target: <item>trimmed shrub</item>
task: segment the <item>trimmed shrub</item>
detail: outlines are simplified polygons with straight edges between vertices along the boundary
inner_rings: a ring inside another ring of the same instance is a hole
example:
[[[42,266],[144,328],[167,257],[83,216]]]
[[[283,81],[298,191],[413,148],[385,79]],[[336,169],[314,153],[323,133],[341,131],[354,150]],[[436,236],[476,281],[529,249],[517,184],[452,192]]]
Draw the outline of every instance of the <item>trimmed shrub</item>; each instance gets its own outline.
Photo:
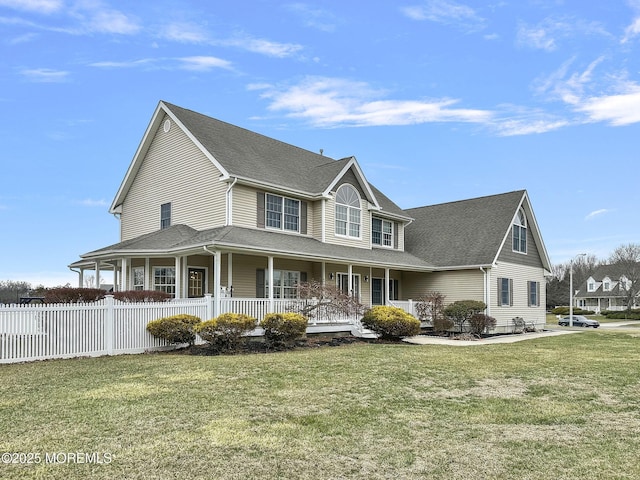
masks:
[[[555,315],[560,315],[564,316],[569,315],[570,311],[570,307],[568,306],[555,307],[555,308],[551,310],[551,313]],[[591,310],[584,310],[580,308],[576,307],[572,310],[574,315],[593,315],[595,312]]]
[[[98,288],[84,288],[62,287],[56,287],[45,290],[44,297],[44,302],[48,304],[59,303],[88,303],[97,301],[103,299],[107,293],[106,291]]]
[[[473,315],[481,313],[487,306],[484,302],[475,300],[459,300],[448,305],[444,310],[444,314],[451,319],[458,328],[459,332],[463,332],[465,323],[469,322]]]
[[[435,333],[442,334],[451,330],[454,326],[454,322],[448,318],[443,316],[439,316],[434,319],[433,324],[433,329]]]
[[[195,328],[201,322],[200,318],[192,315],[184,314],[179,314],[154,320],[148,323],[146,329],[154,336],[163,339],[168,342],[174,344],[186,343],[193,345],[196,333]]]
[[[470,331],[474,334],[481,335],[491,329],[495,328],[497,321],[494,317],[479,313],[478,313],[471,316],[469,320]]]
[[[362,319],[362,324],[367,328],[373,331],[382,338],[389,339],[397,339],[403,337],[416,335],[420,333],[420,321],[412,315],[397,307],[389,306],[374,306],[365,313]]]
[[[602,311],[601,314],[609,319],[615,319],[636,320],[640,320],[640,309],[630,309],[632,310],[612,311]]]
[[[173,295],[162,291],[152,290],[128,290],[126,291],[119,291],[113,293],[114,298],[120,301],[129,303],[152,302],[162,302],[167,301],[173,298]]]
[[[238,350],[245,337],[243,336],[257,327],[257,319],[244,314],[230,313],[226,313],[202,323],[196,326],[196,331],[204,341],[208,342],[212,349],[234,351]]]
[[[263,320],[260,322],[260,326],[265,330],[264,336],[268,344],[272,346],[287,346],[297,339],[305,336],[308,320],[304,315],[297,313],[290,312],[288,313],[270,313],[264,316]]]

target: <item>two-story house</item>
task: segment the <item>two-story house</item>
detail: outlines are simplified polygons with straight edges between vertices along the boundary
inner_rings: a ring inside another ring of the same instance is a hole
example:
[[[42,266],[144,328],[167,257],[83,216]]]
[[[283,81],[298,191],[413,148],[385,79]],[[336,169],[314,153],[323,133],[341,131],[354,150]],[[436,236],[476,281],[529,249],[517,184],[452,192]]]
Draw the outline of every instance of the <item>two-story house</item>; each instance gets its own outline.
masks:
[[[618,311],[627,309],[628,293],[632,283],[624,274],[620,267],[613,265],[601,265],[592,272],[585,282],[582,283],[573,297],[577,307],[588,310],[592,310],[598,313],[604,310]],[[637,308],[638,299],[631,308]]]
[[[404,211],[369,182],[354,156],[335,160],[165,102],[159,103],[109,210],[120,219],[120,242],[85,254],[69,268],[79,271],[81,286],[85,270],[113,270],[117,289],[159,289],[180,297],[197,297],[212,293],[219,313],[225,299],[268,299],[272,309],[277,300],[296,298],[298,283],[313,279],[331,283],[360,299],[364,305],[401,304],[436,290],[446,295],[447,300],[476,299],[487,302],[489,314],[498,319],[499,329],[509,329],[515,315],[544,325],[544,283],[551,266],[526,192],[522,191]]]

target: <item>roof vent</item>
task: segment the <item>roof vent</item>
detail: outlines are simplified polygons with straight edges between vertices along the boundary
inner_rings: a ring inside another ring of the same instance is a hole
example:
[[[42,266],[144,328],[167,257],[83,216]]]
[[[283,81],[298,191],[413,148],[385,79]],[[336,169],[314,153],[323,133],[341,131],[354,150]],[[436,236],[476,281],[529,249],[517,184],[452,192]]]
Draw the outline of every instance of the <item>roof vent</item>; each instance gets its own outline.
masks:
[[[167,120],[165,120],[163,127],[164,132],[166,133],[170,131],[171,127],[171,122],[168,118]]]

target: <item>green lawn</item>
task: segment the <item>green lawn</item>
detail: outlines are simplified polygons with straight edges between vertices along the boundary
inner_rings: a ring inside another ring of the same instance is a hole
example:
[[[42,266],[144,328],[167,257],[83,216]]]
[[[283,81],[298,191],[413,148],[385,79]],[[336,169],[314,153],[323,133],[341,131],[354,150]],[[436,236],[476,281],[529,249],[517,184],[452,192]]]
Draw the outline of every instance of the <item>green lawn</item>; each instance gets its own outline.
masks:
[[[28,465],[0,464],[0,478],[7,479],[456,479],[640,479],[640,375],[640,334],[607,332],[599,330],[508,344],[466,347],[366,344],[301,350],[284,353],[210,357],[173,354],[160,354],[52,361],[0,366],[0,451],[38,454],[41,463]]]

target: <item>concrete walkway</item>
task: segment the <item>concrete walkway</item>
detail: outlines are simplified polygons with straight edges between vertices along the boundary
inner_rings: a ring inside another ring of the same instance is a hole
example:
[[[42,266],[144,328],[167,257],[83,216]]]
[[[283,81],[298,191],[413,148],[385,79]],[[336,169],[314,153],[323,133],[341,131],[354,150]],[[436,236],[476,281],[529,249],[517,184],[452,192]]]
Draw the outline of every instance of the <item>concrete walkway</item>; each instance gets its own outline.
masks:
[[[520,334],[505,334],[473,341],[463,340],[455,340],[445,337],[440,337],[424,335],[420,335],[403,339],[407,343],[422,345],[430,344],[435,345],[472,346],[511,343],[528,340],[567,334],[580,333],[595,330],[590,328],[566,327],[568,329],[548,329],[541,332],[526,333]],[[613,323],[602,323],[599,328],[608,329],[630,327],[635,330],[640,334],[640,328],[632,326],[639,324],[639,321],[622,321]]]
[[[463,340],[455,340],[445,337],[440,337],[424,335],[420,335],[412,337],[404,338],[403,341],[413,344],[424,345],[430,344],[435,345],[468,346],[475,346],[497,344],[511,343],[560,335],[584,332],[585,330],[581,329],[579,330],[546,330],[541,332],[537,332],[518,334],[505,334],[473,341]]]

